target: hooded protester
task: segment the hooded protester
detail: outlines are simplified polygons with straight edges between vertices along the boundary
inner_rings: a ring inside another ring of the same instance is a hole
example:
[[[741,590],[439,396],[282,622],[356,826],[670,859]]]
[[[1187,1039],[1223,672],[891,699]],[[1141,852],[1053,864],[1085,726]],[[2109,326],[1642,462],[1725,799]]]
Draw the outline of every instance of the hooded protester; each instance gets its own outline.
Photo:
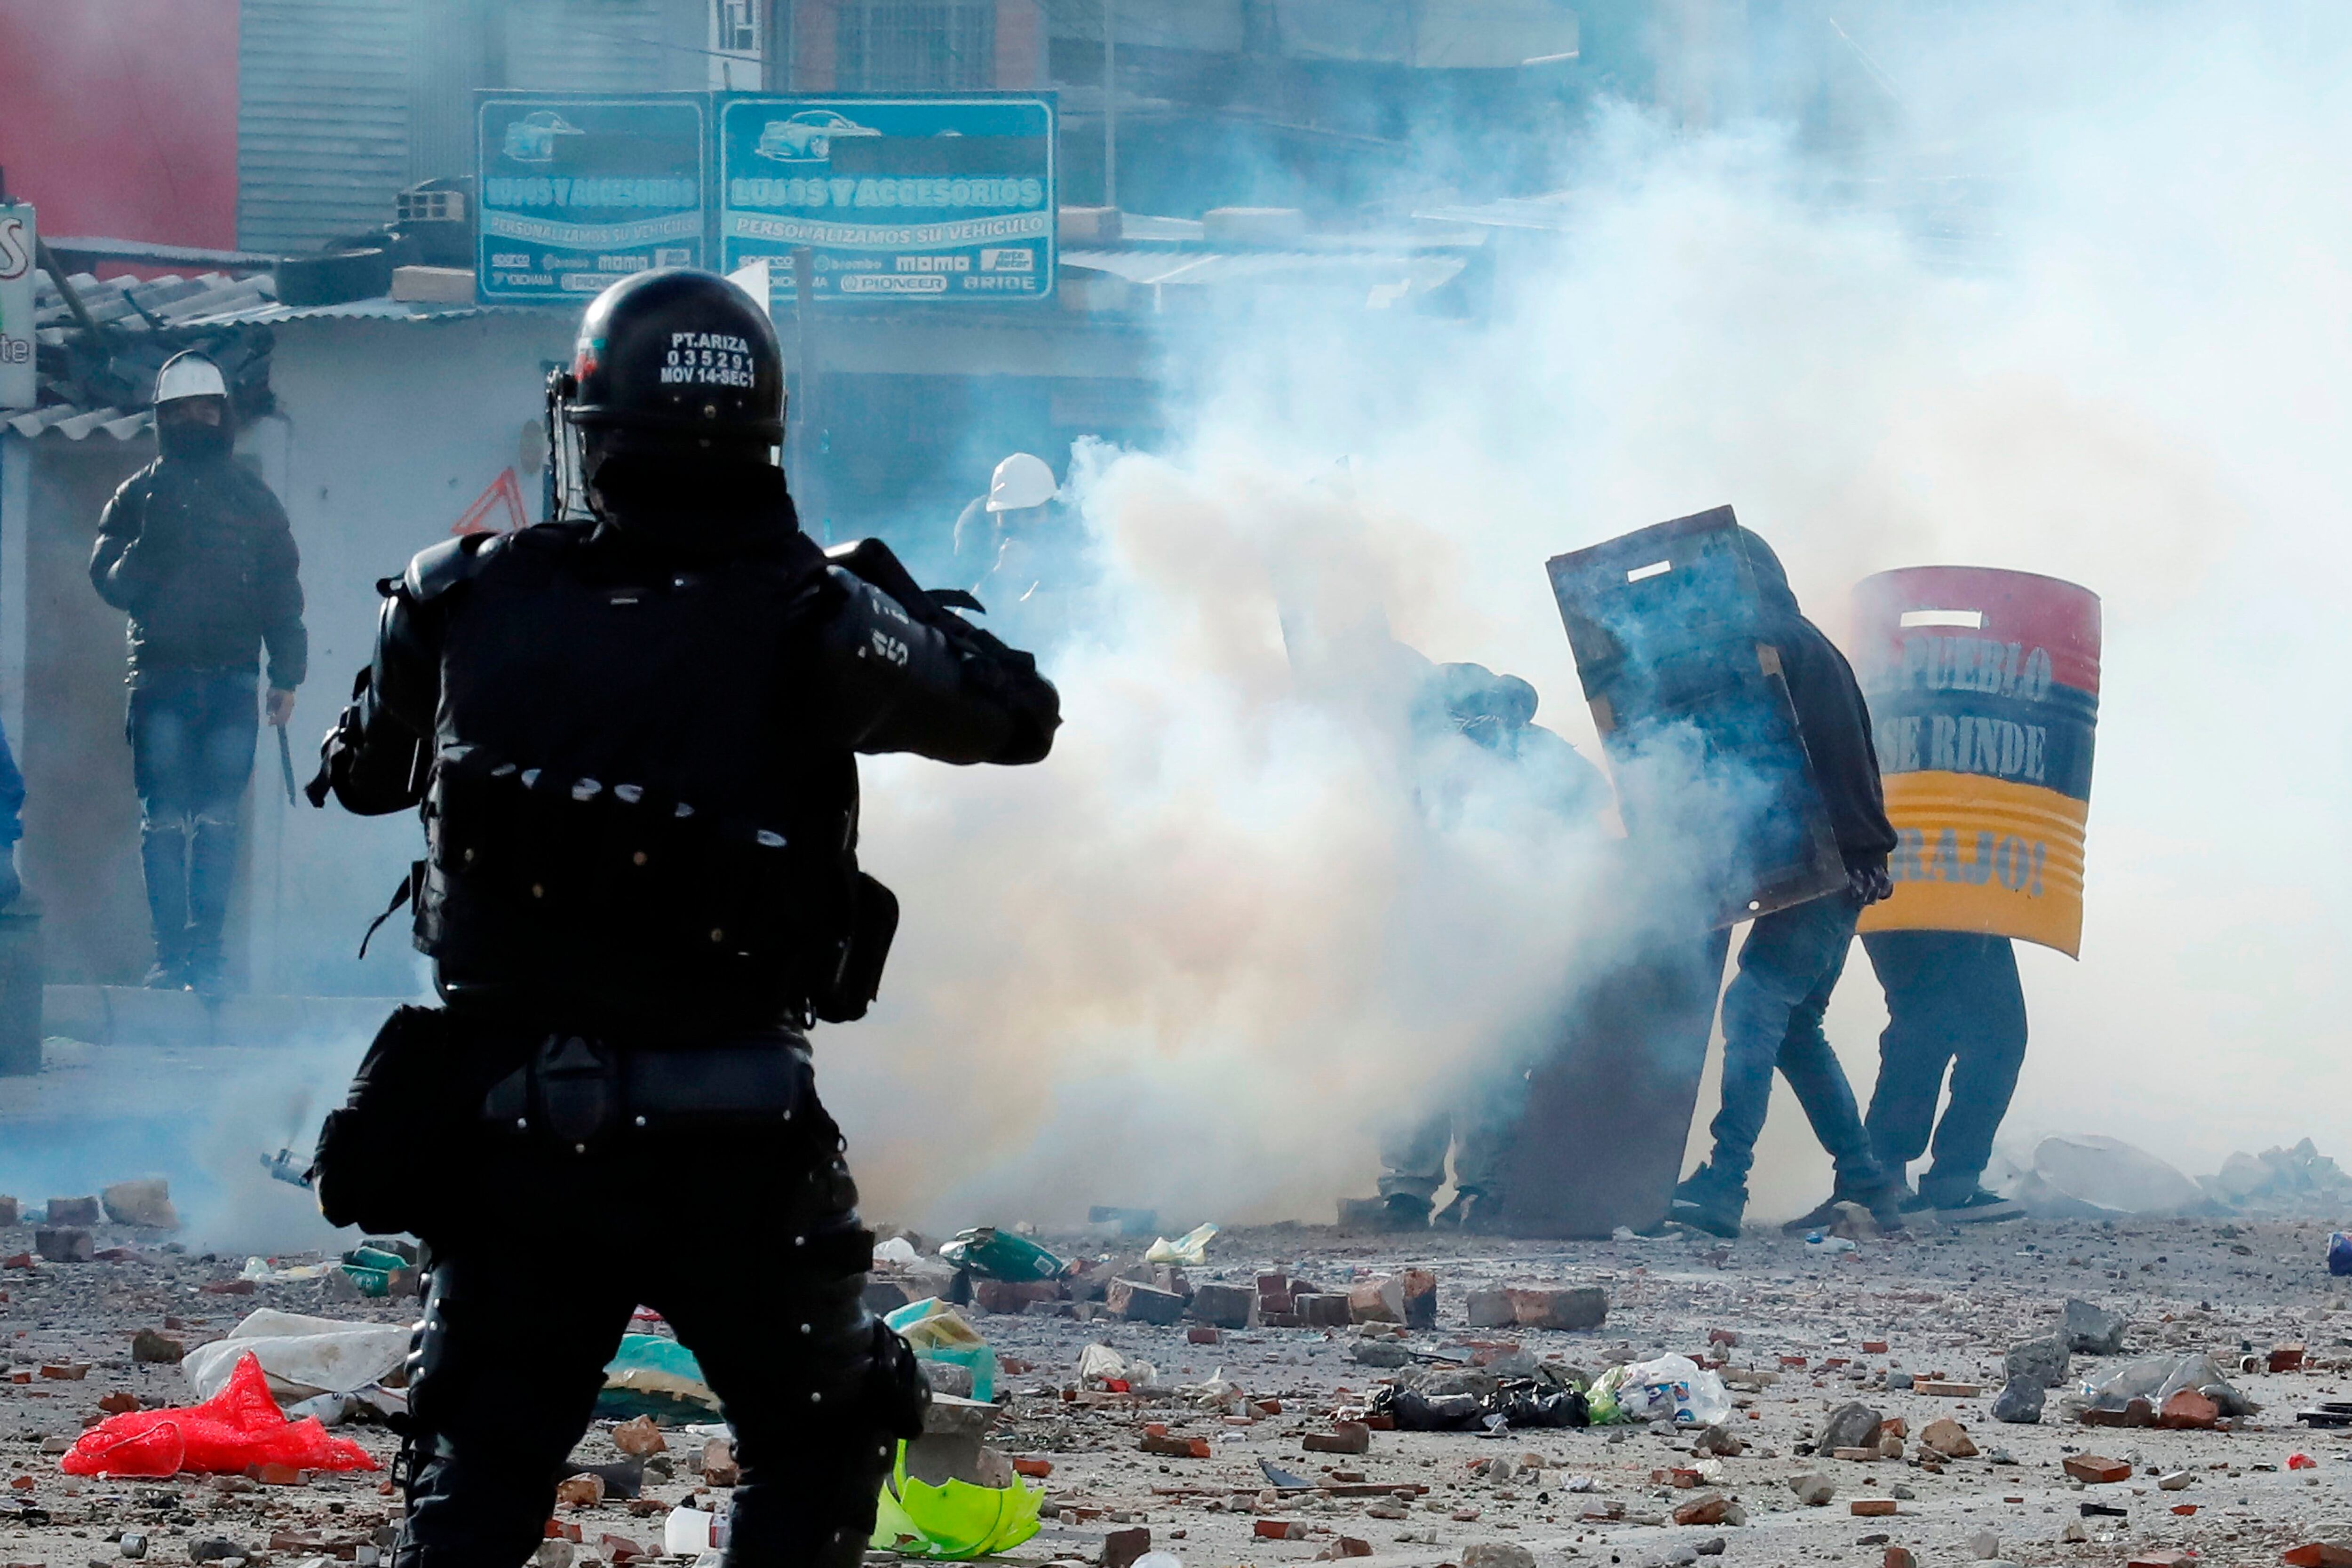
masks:
[[[289,721],[309,654],[297,550],[286,513],[264,481],[233,458],[234,417],[223,373],[209,358],[190,351],[166,361],[157,378],[154,408],[160,458],[124,482],[104,509],[89,569],[104,602],[129,614],[128,731],[142,811],[142,858],[156,952],[147,985],[216,992],[225,982],[222,935],[237,856],[238,805],[251,773],[260,717],[281,728]],[[267,649],[267,700],[257,689],[257,665]]]
[[[1755,1143],[1764,1125],[1775,1068],[1788,1079],[1836,1169],[1836,1186],[1829,1201],[1789,1226],[1793,1231],[1826,1222],[1838,1202],[1861,1202],[1888,1231],[1901,1229],[1901,1184],[1880,1166],[1864,1127],[1852,1088],[1823,1032],[1822,1019],[1865,906],[1892,893],[1887,863],[1898,839],[1886,816],[1867,703],[1846,658],[1801,611],[1778,557],[1761,538],[1745,528],[1739,531],[1766,613],[1759,635],[1777,647],[1799,727],[1848,876],[1847,887],[1756,919],[1738,957],[1738,973],[1721,1002],[1724,1047],[1721,1109],[1712,1126],[1711,1158],[1676,1188],[1670,1217],[1712,1234],[1736,1237],[1744,1215]]]
[[[1378,1223],[1385,1228],[1413,1230],[1431,1225],[1475,1232],[1496,1229],[1504,1209],[1506,1166],[1524,1108],[1528,1061],[1517,1059],[1559,1048],[1558,1029],[1548,1019],[1531,1024],[1528,1048],[1499,1052],[1499,1059],[1455,1082],[1447,1101],[1415,1121],[1397,1125],[1382,1142]],[[1533,722],[1538,694],[1528,681],[1474,663],[1447,663],[1430,669],[1413,708],[1414,729],[1426,747],[1468,742],[1477,751],[1465,754],[1491,767],[1499,763],[1535,802],[1573,830],[1591,829],[1612,796],[1602,773],[1561,736]],[[1424,813],[1441,817],[1459,805],[1446,787],[1449,758],[1441,751],[1429,763],[1421,798]],[[1454,1195],[1432,1219],[1433,1200],[1445,1183],[1450,1149]]]

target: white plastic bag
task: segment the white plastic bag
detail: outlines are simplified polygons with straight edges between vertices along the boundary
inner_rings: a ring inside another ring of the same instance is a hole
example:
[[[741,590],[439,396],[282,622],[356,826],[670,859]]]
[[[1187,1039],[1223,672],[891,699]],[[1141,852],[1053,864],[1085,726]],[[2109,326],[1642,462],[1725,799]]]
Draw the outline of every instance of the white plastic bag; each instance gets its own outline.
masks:
[[[1219,1232],[1219,1226],[1213,1224],[1203,1224],[1173,1241],[1158,1237],[1145,1255],[1145,1262],[1187,1268],[1205,1266],[1208,1245]]]
[[[250,1313],[223,1339],[190,1349],[181,1364],[184,1375],[200,1398],[209,1398],[225,1386],[238,1358],[247,1350],[255,1352],[274,1393],[282,1401],[307,1399],[320,1394],[353,1392],[377,1383],[400,1364],[406,1355],[411,1331],[409,1325],[339,1321],[264,1309]]]
[[[1628,1417],[1638,1420],[1671,1418],[1676,1426],[1718,1426],[1732,1415],[1732,1402],[1721,1377],[1681,1355],[1672,1354],[1626,1366],[1615,1393],[1617,1406]]]

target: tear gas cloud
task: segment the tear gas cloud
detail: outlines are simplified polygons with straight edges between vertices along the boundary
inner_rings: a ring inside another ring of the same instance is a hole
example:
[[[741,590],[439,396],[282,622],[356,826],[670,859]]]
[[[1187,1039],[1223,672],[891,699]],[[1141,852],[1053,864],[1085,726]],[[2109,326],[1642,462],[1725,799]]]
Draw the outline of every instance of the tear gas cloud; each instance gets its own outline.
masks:
[[[1824,156],[1766,116],[1692,131],[1617,105],[1561,152],[1565,231],[1501,274],[1491,319],[1476,325],[1295,302],[1168,329],[1188,395],[1182,438],[1160,457],[1084,449],[1074,467],[1094,579],[1049,658],[1068,722],[1043,768],[953,774],[912,762],[868,764],[867,862],[901,893],[908,917],[875,1017],[820,1040],[821,1071],[877,1213],[937,1224],[1076,1218],[1087,1203],[1156,1204],[1185,1218],[1318,1217],[1376,1173],[1370,1128],[1442,1098],[1463,1062],[1507,1063],[1547,1005],[1657,909],[1658,899],[1610,882],[1605,852],[1532,812],[1507,778],[1485,777],[1442,819],[1413,798],[1429,761],[1402,738],[1387,639],[1532,679],[1547,722],[1599,756],[1541,565],[1548,555],[1727,500],[1782,552],[1801,599],[1835,638],[1855,580],[1904,563],[1978,563],[2072,578],[2105,598],[2105,673],[2082,963],[2022,949],[2034,1037],[2010,1131],[2076,1128],[2139,1139],[2191,1170],[2305,1133],[2340,1148],[2352,1073],[2332,1046],[2351,997],[2339,902],[2346,729],[2321,681],[2347,663],[2347,283],[2352,21],[2326,6],[2279,5],[1886,6],[1864,37],[1886,112],[1869,144]],[[1783,1091],[1756,1172],[1759,1214],[1791,1212],[1826,1191],[1828,1170]],[[1831,1032],[1864,1094],[1874,1072],[1879,993],[1858,950]],[[1963,188],[1971,238],[1956,252],[1925,212]]]
[[[1411,720],[1417,658],[1475,661],[1532,680],[1547,723],[1600,759],[1542,565],[1547,556],[1727,500],[1784,556],[1800,599],[1835,638],[1852,584],[1882,568],[1948,561],[2049,573],[2102,594],[2107,635],[2082,962],[2021,949],[2034,1035],[2010,1132],[2081,1129],[2137,1140],[2190,1170],[2306,1134],[2338,1154],[2352,1139],[2352,1071],[2335,1045],[2352,999],[2342,901],[2347,732],[2327,679],[2352,661],[2344,496],[2352,490],[2352,18],[2293,0],[2135,5],[2059,4],[1878,6],[1839,21],[1867,50],[1875,132],[1827,151],[1774,113],[1720,114],[1705,129],[1608,101],[1557,145],[1561,233],[1508,235],[1489,311],[1470,323],[1305,297],[1215,316],[1160,316],[1178,432],[1156,455],[1081,447],[1070,488],[1086,542],[1045,653],[1068,718],[1051,760],[1036,769],[953,771],[904,758],[866,763],[866,858],[907,911],[881,1003],[865,1024],[819,1034],[820,1075],[876,1215],[931,1226],[1077,1219],[1088,1204],[1153,1205],[1176,1220],[1328,1219],[1334,1197],[1370,1192],[1381,1125],[1444,1102],[1478,1069],[1506,1075],[1544,1044],[1574,985],[1686,915],[1671,862],[1632,873],[1610,838],[1560,819],[1517,773]],[[255,1155],[305,1140],[360,1054],[358,1040],[213,1078],[188,1142],[214,1192],[182,1197],[195,1244],[255,1248],[310,1243],[299,1192],[265,1181]],[[1826,1191],[1829,1171],[1784,1091],[1758,1156],[1757,1216],[1792,1213]],[[1830,1029],[1863,1093],[1874,1072],[1879,991],[1857,952]],[[133,1174],[130,1151],[89,1144],[46,1169]],[[1430,142],[1430,168],[1479,167],[1480,148]],[[1761,79],[1749,102],[1792,100]]]

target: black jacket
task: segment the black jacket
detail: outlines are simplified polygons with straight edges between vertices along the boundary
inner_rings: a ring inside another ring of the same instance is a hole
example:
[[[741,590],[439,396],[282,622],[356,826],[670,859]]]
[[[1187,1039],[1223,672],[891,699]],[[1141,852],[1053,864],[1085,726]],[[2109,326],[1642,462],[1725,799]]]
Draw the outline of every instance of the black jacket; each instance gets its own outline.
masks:
[[[105,602],[128,613],[131,679],[165,668],[251,668],[266,645],[270,687],[291,690],[306,679],[308,648],[297,550],[286,514],[265,483],[233,458],[162,458],[125,481],[105,507],[89,569],[92,583]]]
[[[416,902],[416,937],[449,1000],[616,1029],[758,1026],[789,1016],[820,994],[807,965],[825,963],[872,897],[856,869],[857,752],[909,752],[956,763],[1036,762],[1049,751],[1059,700],[1029,660],[924,602],[918,611],[829,560],[796,526],[778,475],[770,503],[717,531],[683,520],[551,524],[435,546],[388,584],[373,660],[328,749],[325,778],[346,807],[369,815],[424,805],[429,853]]]
[[[1884,868],[1898,839],[1886,816],[1868,705],[1843,653],[1801,612],[1778,557],[1759,535],[1741,530],[1766,610],[1765,633],[1776,642],[1802,737],[1843,856],[1849,867]]]

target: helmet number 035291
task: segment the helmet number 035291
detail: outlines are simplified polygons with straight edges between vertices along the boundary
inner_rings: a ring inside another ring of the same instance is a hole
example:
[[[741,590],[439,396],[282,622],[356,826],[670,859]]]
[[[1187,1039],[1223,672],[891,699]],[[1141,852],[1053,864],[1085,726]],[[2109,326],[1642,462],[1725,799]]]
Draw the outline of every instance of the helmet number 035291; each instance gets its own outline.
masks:
[[[658,376],[661,384],[747,388],[752,386],[757,367],[749,342],[742,337],[721,333],[679,331],[673,333]]]

